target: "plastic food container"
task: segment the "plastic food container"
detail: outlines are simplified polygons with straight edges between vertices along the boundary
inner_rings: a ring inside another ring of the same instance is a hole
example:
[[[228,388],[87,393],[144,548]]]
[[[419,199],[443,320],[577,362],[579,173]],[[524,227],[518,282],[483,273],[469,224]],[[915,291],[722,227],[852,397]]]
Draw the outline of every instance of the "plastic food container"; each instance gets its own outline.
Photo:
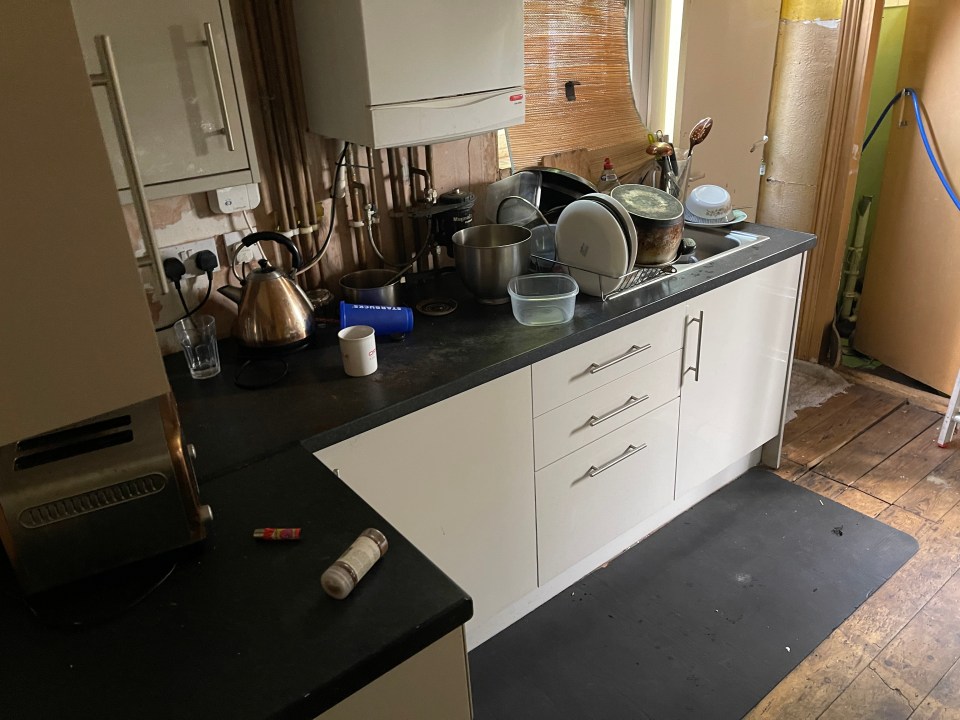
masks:
[[[523,325],[534,326],[567,323],[573,318],[576,296],[579,291],[579,286],[573,278],[563,274],[552,273],[524,275],[512,278],[507,285],[514,317]]]

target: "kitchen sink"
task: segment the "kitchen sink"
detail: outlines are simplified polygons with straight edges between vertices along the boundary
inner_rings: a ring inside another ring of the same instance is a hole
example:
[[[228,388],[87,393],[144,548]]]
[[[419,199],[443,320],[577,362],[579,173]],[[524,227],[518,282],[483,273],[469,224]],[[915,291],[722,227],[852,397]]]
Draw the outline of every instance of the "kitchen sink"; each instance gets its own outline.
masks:
[[[684,229],[684,236],[691,238],[696,242],[696,249],[692,256],[697,261],[689,262],[678,261],[675,265],[677,272],[682,272],[699,266],[742,249],[756,245],[768,239],[769,237],[736,230],[695,228],[688,225]]]

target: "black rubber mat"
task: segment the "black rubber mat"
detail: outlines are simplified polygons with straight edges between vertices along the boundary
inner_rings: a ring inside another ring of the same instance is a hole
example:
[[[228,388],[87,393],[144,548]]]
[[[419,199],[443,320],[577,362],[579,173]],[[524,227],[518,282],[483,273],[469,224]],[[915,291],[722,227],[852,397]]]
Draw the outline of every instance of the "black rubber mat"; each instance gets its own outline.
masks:
[[[755,468],[688,510],[639,544],[572,586],[469,654],[476,720],[588,720],[741,718],[917,551],[917,542],[910,536],[787,481],[766,470]]]

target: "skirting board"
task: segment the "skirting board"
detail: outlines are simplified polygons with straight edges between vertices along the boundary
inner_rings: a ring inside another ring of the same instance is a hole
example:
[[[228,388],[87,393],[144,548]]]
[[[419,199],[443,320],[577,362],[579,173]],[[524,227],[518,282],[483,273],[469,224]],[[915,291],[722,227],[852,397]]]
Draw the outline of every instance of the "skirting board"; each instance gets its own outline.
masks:
[[[466,637],[468,650],[474,649],[594,570],[642,540],[677,516],[761,462],[761,448],[757,448],[716,475],[677,499],[661,510],[505,609],[478,627],[467,626]]]

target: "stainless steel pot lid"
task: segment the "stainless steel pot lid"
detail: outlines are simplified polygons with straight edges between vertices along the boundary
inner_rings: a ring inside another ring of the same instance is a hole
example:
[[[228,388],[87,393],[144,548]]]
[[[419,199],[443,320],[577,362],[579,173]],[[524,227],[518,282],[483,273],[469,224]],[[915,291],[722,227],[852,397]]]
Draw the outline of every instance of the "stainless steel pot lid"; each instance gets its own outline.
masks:
[[[654,226],[671,226],[682,222],[684,207],[682,203],[668,193],[649,186],[636,184],[628,184],[615,187],[611,192],[611,196],[622,204],[631,216],[635,216],[649,222]]]

